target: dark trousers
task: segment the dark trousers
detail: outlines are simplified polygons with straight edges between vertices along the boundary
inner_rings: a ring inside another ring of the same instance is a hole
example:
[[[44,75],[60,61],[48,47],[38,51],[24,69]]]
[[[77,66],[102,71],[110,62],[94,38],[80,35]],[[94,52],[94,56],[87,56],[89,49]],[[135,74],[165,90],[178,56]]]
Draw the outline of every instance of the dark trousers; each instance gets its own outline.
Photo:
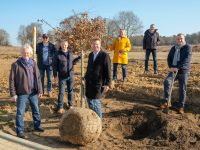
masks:
[[[148,64],[150,53],[152,53],[153,59],[154,71],[157,71],[157,56],[156,49],[146,49],[145,62],[145,71],[148,71]]]
[[[59,88],[58,103],[58,109],[63,108],[64,100],[65,86],[67,86],[68,100],[68,106],[72,106],[73,104],[73,90],[74,82],[72,77],[69,77],[65,79],[60,79],[59,77]]]
[[[113,80],[117,80],[117,71],[118,63],[114,63],[113,66]],[[126,64],[121,64],[122,70],[122,72],[123,80],[127,79],[126,78]]]
[[[179,84],[179,107],[184,107],[186,99],[186,91],[187,83],[189,75],[188,71],[187,73],[181,73],[183,74],[178,73],[175,79],[176,80],[178,80]],[[170,88],[173,80],[173,74],[174,73],[170,72],[164,81],[164,99],[166,99],[166,101],[169,97]]]

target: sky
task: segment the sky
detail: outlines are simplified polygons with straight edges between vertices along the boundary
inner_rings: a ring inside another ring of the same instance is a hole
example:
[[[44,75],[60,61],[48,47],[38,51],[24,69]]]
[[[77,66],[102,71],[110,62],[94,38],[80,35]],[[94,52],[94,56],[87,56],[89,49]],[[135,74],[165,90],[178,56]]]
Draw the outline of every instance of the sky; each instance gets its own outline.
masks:
[[[197,32],[200,32],[200,0],[1,0],[0,9],[0,29],[3,29],[7,31],[9,35],[9,39],[12,45],[19,45],[17,39],[17,35],[21,24],[27,26],[33,22],[37,22],[38,19],[44,19],[54,27],[58,27],[60,22],[65,18],[69,16],[73,15],[73,12],[79,13],[85,11],[89,12],[92,17],[99,16],[112,19],[114,17],[121,11],[132,11],[142,22],[144,27],[143,29],[144,31],[149,28],[149,24],[155,23],[161,36],[166,36],[175,35],[181,32],[185,34],[189,34]],[[44,32],[50,31],[50,27],[46,25],[42,25]]]

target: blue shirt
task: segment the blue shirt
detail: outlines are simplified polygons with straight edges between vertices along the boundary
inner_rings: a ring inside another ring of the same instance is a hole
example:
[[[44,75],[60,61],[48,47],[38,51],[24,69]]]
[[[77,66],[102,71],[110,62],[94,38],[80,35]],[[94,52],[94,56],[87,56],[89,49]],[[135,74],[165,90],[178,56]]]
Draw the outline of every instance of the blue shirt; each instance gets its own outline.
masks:
[[[45,65],[49,65],[48,62],[48,46],[45,46],[44,44],[43,49],[43,64]]]
[[[99,52],[98,50],[97,52],[93,52],[93,62],[94,62]]]

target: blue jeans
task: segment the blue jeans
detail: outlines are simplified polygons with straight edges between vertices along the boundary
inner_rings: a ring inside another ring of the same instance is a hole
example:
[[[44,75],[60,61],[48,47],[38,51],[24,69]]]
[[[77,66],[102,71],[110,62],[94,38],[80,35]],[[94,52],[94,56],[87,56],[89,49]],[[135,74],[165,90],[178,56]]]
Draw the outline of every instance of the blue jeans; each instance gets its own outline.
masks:
[[[114,63],[113,66],[113,80],[117,80],[117,71],[118,63]],[[122,72],[123,80],[127,79],[126,78],[126,64],[121,64],[122,70]]]
[[[88,105],[90,109],[97,113],[97,114],[101,119],[102,117],[101,103],[100,99],[87,99]]]
[[[150,53],[152,52],[153,59],[154,71],[157,71],[157,56],[156,49],[146,49],[145,62],[145,71],[148,71],[148,64]]]
[[[18,95],[17,104],[16,122],[16,132],[17,134],[25,132],[24,131],[24,115],[27,101],[29,100],[30,105],[31,107],[33,120],[34,126],[35,129],[39,128],[41,124],[41,120],[40,115],[38,104],[38,95],[35,93],[31,93],[33,94],[25,95]]]
[[[181,74],[178,73],[175,79],[176,80],[178,80],[179,84],[179,107],[184,107],[186,99],[186,92],[187,82],[189,77],[189,73],[185,73]],[[170,92],[170,88],[172,87],[173,73],[169,73],[165,80],[164,81],[164,99],[168,100]]]
[[[67,84],[68,99],[68,106],[72,106],[73,104],[73,98],[74,100],[73,94],[73,90],[74,82],[72,77],[69,77],[65,79],[60,79],[59,77],[59,88],[58,103],[58,109],[63,108],[64,100],[65,87]]]
[[[40,74],[42,85],[43,95],[44,93],[44,82],[45,72],[46,70],[47,80],[47,92],[51,92],[52,90],[52,76],[53,72],[51,66],[48,66],[44,65],[42,69],[40,67],[39,71],[40,69]]]

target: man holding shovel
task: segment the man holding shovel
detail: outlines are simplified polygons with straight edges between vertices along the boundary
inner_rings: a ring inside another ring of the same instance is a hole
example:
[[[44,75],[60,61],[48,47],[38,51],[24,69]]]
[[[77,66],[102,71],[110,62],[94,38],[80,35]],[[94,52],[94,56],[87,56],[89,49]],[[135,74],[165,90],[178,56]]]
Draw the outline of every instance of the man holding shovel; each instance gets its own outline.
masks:
[[[178,80],[179,84],[179,101],[177,106],[176,107],[179,113],[183,114],[184,113],[184,109],[186,98],[186,90],[187,82],[189,77],[191,60],[192,52],[191,47],[187,44],[186,43],[184,34],[180,33],[179,33],[176,38],[176,45],[172,47],[168,55],[167,61],[168,63],[169,71],[168,75],[164,81],[164,103],[160,106],[161,108],[162,109],[170,107],[171,103],[171,95],[173,84],[175,80]]]

